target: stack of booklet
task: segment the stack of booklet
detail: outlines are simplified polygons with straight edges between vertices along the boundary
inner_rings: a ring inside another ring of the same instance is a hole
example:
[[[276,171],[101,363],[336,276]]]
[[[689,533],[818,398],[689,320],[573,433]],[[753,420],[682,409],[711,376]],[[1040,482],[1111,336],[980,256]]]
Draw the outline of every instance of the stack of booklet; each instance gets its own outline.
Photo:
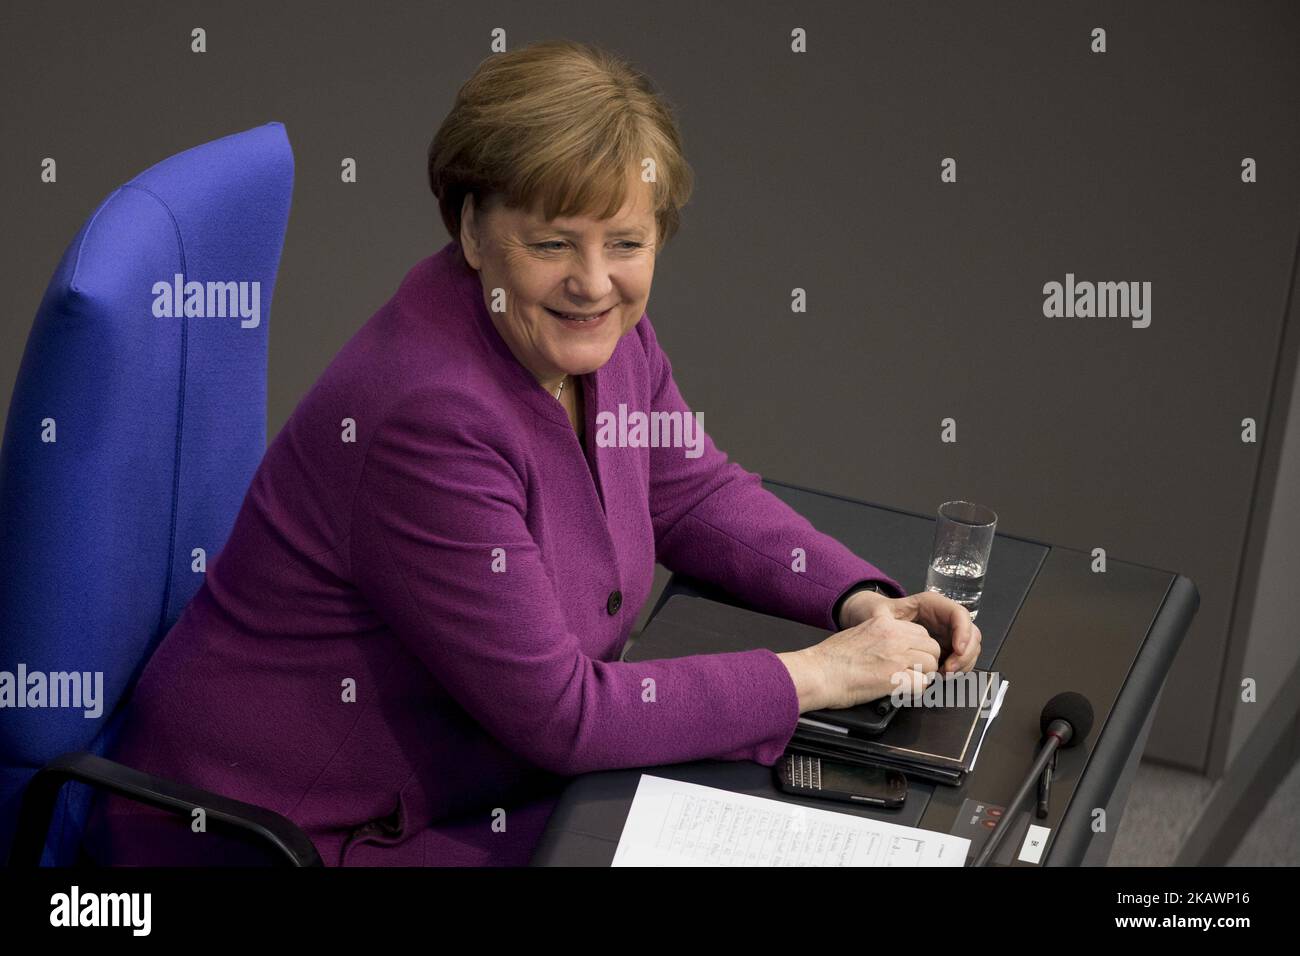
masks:
[[[864,733],[848,713],[862,708],[817,711],[801,717],[788,749],[843,762],[893,767],[910,777],[958,786],[975,764],[982,741],[997,712],[1009,683],[994,672],[973,669],[965,674],[938,676],[914,704],[896,707],[886,727],[878,732]]]
[[[939,676],[917,699],[901,707],[888,697],[849,708],[812,711],[801,716],[788,750],[848,763],[893,767],[913,778],[957,786],[974,767],[982,741],[998,710],[1009,683],[994,672],[974,669],[966,674]],[[675,594],[665,603],[623,658],[632,661],[765,648],[779,653],[803,649],[827,638],[826,630],[693,596]]]

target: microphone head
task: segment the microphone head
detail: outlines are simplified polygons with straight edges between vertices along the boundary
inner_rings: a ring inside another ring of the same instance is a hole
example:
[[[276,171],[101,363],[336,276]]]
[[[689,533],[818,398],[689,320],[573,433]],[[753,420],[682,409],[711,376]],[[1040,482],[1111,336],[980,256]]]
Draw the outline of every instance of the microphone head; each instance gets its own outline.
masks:
[[[1050,725],[1054,720],[1063,720],[1071,725],[1073,732],[1063,747],[1071,747],[1087,737],[1092,728],[1094,717],[1093,709],[1087,698],[1077,692],[1063,692],[1051,698],[1043,708],[1040,718],[1040,730],[1045,737]]]

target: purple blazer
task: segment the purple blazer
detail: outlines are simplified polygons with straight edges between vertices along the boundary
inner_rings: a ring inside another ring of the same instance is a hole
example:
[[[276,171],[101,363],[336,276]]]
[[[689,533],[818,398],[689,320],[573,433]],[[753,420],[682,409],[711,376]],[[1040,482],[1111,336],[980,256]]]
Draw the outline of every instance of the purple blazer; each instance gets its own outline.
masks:
[[[580,379],[586,400],[585,441],[580,442],[562,407],[516,359],[491,322],[476,273],[453,242],[409,271],[396,293],[345,345],[272,442],[255,475],[227,543],[210,564],[204,584],[151,658],[131,699],[115,757],[132,766],[275,810],[304,827],[328,865],[452,865],[527,864],[566,777],[591,771],[715,758],[775,763],[795,729],[799,709],[792,680],[774,653],[762,650],[633,663],[618,660],[635,619],[651,591],[654,562],[719,585],[757,609],[831,630],[833,603],[853,584],[871,580],[902,596],[900,584],[798,515],[704,437],[701,456],[681,447],[600,447],[596,415],[605,410],[688,412],[647,314],[619,342],[607,365]],[[91,843],[130,863],[210,862],[223,851],[184,821],[112,797],[95,817]],[[804,570],[793,570],[795,548],[807,555]]]

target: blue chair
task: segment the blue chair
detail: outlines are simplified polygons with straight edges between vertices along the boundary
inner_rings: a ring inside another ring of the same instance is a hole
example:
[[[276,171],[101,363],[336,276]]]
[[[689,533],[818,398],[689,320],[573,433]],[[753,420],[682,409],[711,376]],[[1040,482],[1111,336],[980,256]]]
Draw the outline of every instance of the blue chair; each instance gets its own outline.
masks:
[[[160,162],[112,192],[95,210],[67,248],[44,295],[28,339],[10,405],[0,458],[0,672],[9,672],[12,699],[0,712],[0,858],[55,866],[76,863],[94,785],[180,812],[201,804],[218,820],[269,840],[297,862],[319,863],[310,842],[293,824],[276,814],[134,771],[101,757],[113,744],[129,694],[151,653],[200,586],[204,566],[224,544],[265,447],[267,321],[292,195],[293,157],[283,125],[272,123],[200,145]]]

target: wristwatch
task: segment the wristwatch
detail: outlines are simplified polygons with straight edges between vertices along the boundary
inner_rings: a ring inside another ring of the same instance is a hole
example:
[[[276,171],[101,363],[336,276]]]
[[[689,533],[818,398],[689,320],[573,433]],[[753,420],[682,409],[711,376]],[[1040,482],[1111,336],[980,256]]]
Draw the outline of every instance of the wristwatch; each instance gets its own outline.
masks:
[[[832,619],[837,629],[842,629],[840,622],[840,612],[844,603],[854,594],[866,590],[871,590],[881,594],[886,594],[878,583],[866,583],[865,582],[854,586],[838,599],[832,610]]]

